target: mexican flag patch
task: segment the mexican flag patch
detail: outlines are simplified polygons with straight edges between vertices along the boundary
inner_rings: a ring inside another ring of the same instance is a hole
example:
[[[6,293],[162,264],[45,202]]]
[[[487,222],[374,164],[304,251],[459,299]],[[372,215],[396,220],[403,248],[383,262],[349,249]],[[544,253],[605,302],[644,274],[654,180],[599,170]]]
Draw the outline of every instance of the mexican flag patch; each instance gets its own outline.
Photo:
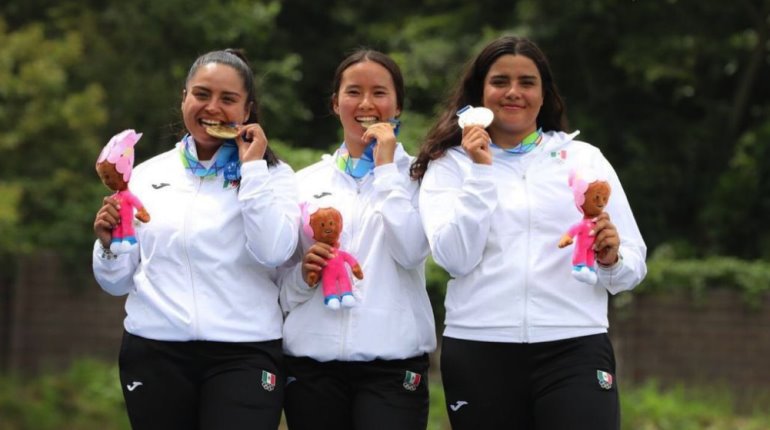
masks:
[[[415,391],[419,385],[421,380],[421,375],[410,371],[405,371],[405,377],[403,383],[404,388],[410,391]]]
[[[609,373],[601,370],[597,370],[597,379],[600,387],[606,390],[610,390],[613,385],[613,376]]]
[[[276,376],[269,372],[263,370],[262,375],[261,384],[264,389],[268,391],[272,391],[275,389],[276,381]]]

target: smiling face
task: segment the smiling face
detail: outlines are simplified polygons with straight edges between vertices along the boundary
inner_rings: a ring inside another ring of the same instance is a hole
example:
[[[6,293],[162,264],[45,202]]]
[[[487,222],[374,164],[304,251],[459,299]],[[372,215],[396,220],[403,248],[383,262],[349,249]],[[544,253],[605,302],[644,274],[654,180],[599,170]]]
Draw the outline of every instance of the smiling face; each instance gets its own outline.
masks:
[[[523,55],[515,55],[507,54],[499,57],[491,66],[485,78],[483,93],[483,106],[492,110],[495,118],[489,128],[490,136],[495,144],[505,148],[510,148],[516,145],[525,137],[537,129],[537,117],[543,104],[543,97],[542,80],[536,65],[530,58]]]
[[[585,217],[589,217],[592,218],[597,216],[602,213],[607,204],[610,194],[610,187],[608,183],[604,181],[597,181],[592,183],[591,183],[585,193],[585,201],[582,206]]]
[[[127,184],[123,179],[123,174],[117,172],[116,166],[109,162],[105,161],[96,164],[96,170],[100,178],[104,184],[106,186],[113,191],[121,191],[127,189]]]
[[[342,217],[339,211],[333,208],[320,208],[310,216],[309,222],[313,232],[313,237],[316,241],[328,244],[332,246],[337,246],[342,229]]]
[[[396,117],[401,113],[397,105],[397,96],[393,79],[389,71],[377,62],[364,60],[366,61],[355,63],[343,71],[339,87],[333,97],[333,110],[339,117],[343,127],[345,142],[351,152],[356,152],[352,145],[358,146],[361,151],[366,145],[361,139],[365,129],[363,123],[380,122]]]
[[[185,127],[195,140],[198,158],[202,160],[210,159],[222,143],[222,140],[211,136],[204,130],[207,125],[227,124],[231,123],[242,124],[247,120],[250,106],[247,97],[247,92],[243,80],[234,68],[220,63],[209,63],[201,66],[189,79],[183,94],[182,111]]]

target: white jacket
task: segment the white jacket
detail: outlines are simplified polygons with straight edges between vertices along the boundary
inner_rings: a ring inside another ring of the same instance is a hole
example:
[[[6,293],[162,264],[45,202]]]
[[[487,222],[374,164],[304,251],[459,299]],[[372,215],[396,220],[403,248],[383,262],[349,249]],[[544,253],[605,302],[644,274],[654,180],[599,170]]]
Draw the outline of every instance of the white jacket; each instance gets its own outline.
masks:
[[[409,179],[410,156],[398,145],[394,163],[380,166],[358,182],[335,166],[333,156],[325,155],[321,161],[297,172],[300,199],[322,207],[333,206],[343,214],[343,229],[340,248],[350,253],[360,262],[364,275],[363,281],[352,278],[356,307],[331,310],[324,305],[322,287],[310,288],[301,277],[301,258],[313,241],[302,233],[294,264],[281,271],[281,302],[286,314],[284,326],[284,350],[290,356],[307,356],[319,361],[369,361],[375,359],[403,359],[433,351],[436,345],[434,320],[425,285],[424,266],[429,250],[417,209],[418,184]]]
[[[276,267],[290,258],[296,247],[299,216],[293,170],[283,163],[269,170],[264,160],[243,163],[240,190],[226,183],[221,173],[214,178],[203,179],[192,174],[183,167],[180,156],[182,146],[179,142],[176,148],[153,158],[135,168],[130,183],[131,190],[143,203],[151,216],[150,223],[136,225],[138,247],[114,260],[103,258],[99,241],[94,244],[93,268],[96,279],[105,291],[115,296],[127,294],[125,328],[130,333],[150,339],[175,341],[198,340],[237,342],[274,340],[281,338],[282,315],[278,301],[279,290],[276,284]]]
[[[446,336],[469,340],[522,343],[549,341],[607,332],[607,294],[633,289],[646,275],[646,248],[617,175],[598,149],[584,142],[571,140],[577,133],[548,132],[537,148],[525,155],[514,155],[493,147],[493,165],[474,164],[460,146],[452,148],[442,157],[431,162],[422,182],[420,194],[421,216],[435,261],[449,272],[453,279],[449,282],[446,300]],[[573,246],[559,249],[557,245],[562,235],[583,216],[576,207],[568,181],[569,171],[578,166],[591,166],[608,178],[611,186],[611,195],[606,209],[621,238],[620,253],[622,258],[613,268],[598,268],[598,285],[592,286],[576,281],[571,275]]]

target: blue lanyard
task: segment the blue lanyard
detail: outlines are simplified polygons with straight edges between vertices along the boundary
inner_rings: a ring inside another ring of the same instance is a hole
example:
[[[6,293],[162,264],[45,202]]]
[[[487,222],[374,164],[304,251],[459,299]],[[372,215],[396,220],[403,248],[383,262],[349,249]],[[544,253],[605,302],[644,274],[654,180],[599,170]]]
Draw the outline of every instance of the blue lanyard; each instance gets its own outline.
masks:
[[[211,166],[205,167],[190,150],[191,139],[189,133],[183,137],[184,147],[182,151],[182,162],[186,169],[190,170],[195,175],[201,177],[207,177],[216,176],[220,171],[224,172],[225,181],[234,181],[240,179],[241,175],[240,170],[240,163],[237,145],[234,140],[225,140],[219,149],[216,158]]]

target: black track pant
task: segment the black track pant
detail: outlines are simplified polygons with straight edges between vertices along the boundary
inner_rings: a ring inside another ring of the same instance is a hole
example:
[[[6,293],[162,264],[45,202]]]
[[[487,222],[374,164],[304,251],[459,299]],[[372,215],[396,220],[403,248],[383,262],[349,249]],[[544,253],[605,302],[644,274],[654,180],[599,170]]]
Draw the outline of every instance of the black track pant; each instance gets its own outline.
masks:
[[[501,429],[518,430],[615,430],[620,428],[619,398],[615,376],[615,362],[613,349],[606,333],[550,342],[523,344],[470,341],[444,337],[442,346],[441,371],[449,417],[453,430]]]
[[[235,343],[202,341],[174,342],[152,340],[124,333],[119,362],[121,384],[131,425],[134,430],[199,430],[276,429],[280,421],[284,389],[284,378],[282,367],[281,341]]]
[[[403,360],[377,360],[366,362],[320,362],[304,357],[286,357],[287,376],[285,412],[289,430],[380,430],[424,430],[427,426],[429,406],[428,383],[427,376],[429,360],[427,355]]]

